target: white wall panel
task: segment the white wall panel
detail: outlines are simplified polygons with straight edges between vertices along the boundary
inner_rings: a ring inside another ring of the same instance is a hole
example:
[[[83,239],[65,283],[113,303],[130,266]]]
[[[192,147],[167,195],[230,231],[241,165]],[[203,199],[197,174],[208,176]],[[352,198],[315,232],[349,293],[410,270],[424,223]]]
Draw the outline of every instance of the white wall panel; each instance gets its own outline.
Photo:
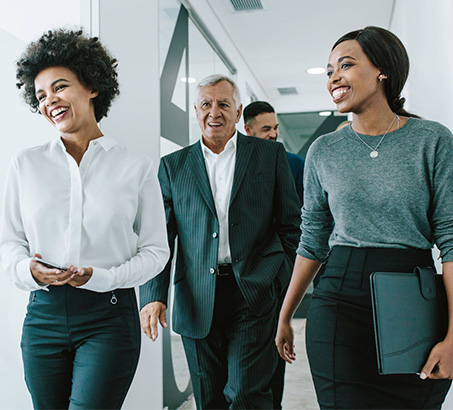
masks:
[[[54,2],[46,0],[38,2],[17,1],[13,2],[0,0],[0,48],[2,52],[0,63],[0,117],[1,121],[0,132],[2,147],[0,151],[0,205],[3,201],[3,190],[8,166],[12,157],[24,148],[41,144],[57,136],[55,129],[39,114],[32,113],[23,101],[15,84],[15,62],[23,52],[28,42],[35,39],[50,28],[66,24],[73,26],[79,24],[79,1],[74,1],[58,6],[61,14],[49,13],[49,9],[53,6]],[[0,292],[0,400],[0,409],[32,409],[31,400],[24,381],[20,344],[22,325],[28,300],[28,293],[17,289],[6,277],[0,266],[1,283]]]
[[[138,0],[98,0],[99,8],[99,37],[119,62],[118,66],[121,97],[113,105],[107,118],[101,121],[102,132],[106,135],[110,135],[127,147],[144,153],[152,158],[157,170],[160,156],[160,108],[158,48],[158,1]],[[141,356],[138,369],[124,405],[124,409],[161,409],[163,404],[162,367],[162,337],[154,343],[143,335]],[[92,16],[98,14],[93,10]],[[92,26],[96,27],[95,20]]]
[[[453,1],[449,0],[397,0],[391,30],[400,37],[407,49],[411,65],[409,79],[405,91],[409,110],[427,119],[438,121],[453,131],[453,107],[451,103],[451,97],[453,93],[453,83],[450,79],[450,71],[453,66]]]

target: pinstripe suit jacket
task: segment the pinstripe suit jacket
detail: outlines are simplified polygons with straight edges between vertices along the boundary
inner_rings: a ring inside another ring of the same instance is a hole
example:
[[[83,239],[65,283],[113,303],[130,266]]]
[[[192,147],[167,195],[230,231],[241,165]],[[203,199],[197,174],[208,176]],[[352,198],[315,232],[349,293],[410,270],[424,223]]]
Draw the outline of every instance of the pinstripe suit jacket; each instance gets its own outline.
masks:
[[[239,133],[237,141],[236,162],[229,211],[229,240],[234,274],[239,287],[251,310],[258,315],[262,315],[272,307],[281,289],[288,285],[292,270],[299,236],[300,206],[284,147],[279,143],[246,136]],[[219,223],[202,152],[201,143],[196,143],[162,158],[159,169],[159,177],[165,205],[169,245],[173,256],[175,240],[177,236],[178,243],[174,282],[173,329],[179,334],[193,338],[205,338],[209,332],[213,313],[216,278],[211,272],[217,265]],[[171,258],[164,271],[140,288],[141,307],[157,299],[167,304],[171,264]]]

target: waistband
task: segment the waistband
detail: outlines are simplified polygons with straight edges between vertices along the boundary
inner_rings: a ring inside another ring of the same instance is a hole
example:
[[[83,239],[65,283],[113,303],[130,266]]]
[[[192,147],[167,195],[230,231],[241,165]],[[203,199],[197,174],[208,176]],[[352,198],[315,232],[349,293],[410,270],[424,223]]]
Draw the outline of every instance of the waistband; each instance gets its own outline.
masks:
[[[335,246],[332,249],[326,265],[355,266],[368,266],[374,270],[380,269],[387,271],[394,269],[401,272],[401,269],[412,271],[413,267],[418,266],[434,266],[431,249],[405,248],[390,248]]]
[[[396,248],[374,247],[362,247],[342,246],[338,245],[333,247],[332,246],[331,254],[342,254],[351,252],[358,253],[366,253],[371,256],[385,255],[392,256],[416,256],[414,255],[423,256],[432,256],[432,249],[406,248]]]

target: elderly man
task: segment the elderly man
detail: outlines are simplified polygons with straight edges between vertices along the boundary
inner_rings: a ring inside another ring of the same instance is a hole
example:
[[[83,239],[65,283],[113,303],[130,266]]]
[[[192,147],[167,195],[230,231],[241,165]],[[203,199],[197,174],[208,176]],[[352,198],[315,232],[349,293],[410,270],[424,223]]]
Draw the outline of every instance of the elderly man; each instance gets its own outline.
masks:
[[[243,408],[272,409],[272,394],[268,385],[277,363],[277,354],[274,344],[277,302],[281,290],[287,287],[291,275],[299,234],[299,204],[283,145],[263,140],[248,138],[235,130],[242,111],[238,88],[230,78],[222,75],[211,75],[197,85],[198,94],[195,109],[202,136],[197,143],[162,158],[159,170],[159,177],[165,205],[169,245],[173,253],[176,236],[178,244],[174,283],[173,329],[181,335],[189,367],[197,409]],[[157,321],[166,326],[166,307],[171,265],[170,261],[162,273],[141,287],[141,322],[144,332],[155,341],[157,335]]]

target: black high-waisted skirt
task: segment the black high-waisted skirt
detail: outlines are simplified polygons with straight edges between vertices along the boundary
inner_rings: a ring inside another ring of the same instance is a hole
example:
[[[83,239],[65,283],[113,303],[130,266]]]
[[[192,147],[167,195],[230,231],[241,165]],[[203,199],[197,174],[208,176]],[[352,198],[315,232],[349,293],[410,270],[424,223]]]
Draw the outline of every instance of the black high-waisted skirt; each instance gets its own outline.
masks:
[[[324,271],[314,291],[307,319],[306,334],[306,343],[308,356],[319,405],[323,409],[439,409],[450,387],[451,380],[422,380],[416,375],[379,375],[378,371],[372,314],[369,277],[372,272],[377,271],[412,272],[415,266],[434,266],[430,250],[344,247],[337,246],[333,248]]]

